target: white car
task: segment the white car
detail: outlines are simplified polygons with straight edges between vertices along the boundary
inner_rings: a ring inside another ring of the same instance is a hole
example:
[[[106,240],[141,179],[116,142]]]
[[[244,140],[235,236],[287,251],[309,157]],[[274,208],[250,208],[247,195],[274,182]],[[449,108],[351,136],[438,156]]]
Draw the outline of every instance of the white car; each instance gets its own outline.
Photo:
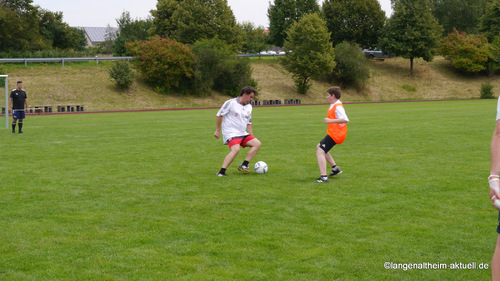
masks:
[[[392,55],[383,53],[383,51],[379,49],[372,49],[374,50],[368,49],[364,49],[363,52],[367,58],[371,59],[378,58],[390,58],[394,56]]]

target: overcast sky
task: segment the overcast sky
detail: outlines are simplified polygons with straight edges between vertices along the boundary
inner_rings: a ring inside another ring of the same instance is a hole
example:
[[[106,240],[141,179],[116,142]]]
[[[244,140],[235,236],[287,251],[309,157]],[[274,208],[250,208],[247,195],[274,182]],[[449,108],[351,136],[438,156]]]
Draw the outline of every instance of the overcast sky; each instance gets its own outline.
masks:
[[[150,10],[156,9],[157,0],[88,0],[82,1],[60,0],[34,0],[33,4],[54,12],[59,11],[63,12],[64,19],[63,20],[71,26],[100,27],[105,27],[109,25],[115,27],[117,26],[116,19],[118,19],[124,11],[128,11],[133,19],[146,19],[150,14]],[[268,27],[267,9],[271,0],[228,0],[228,3],[232,10],[238,22],[252,22],[257,26],[261,26]],[[390,0],[379,0],[379,1],[388,18],[392,13]],[[320,5],[324,0],[319,0]]]

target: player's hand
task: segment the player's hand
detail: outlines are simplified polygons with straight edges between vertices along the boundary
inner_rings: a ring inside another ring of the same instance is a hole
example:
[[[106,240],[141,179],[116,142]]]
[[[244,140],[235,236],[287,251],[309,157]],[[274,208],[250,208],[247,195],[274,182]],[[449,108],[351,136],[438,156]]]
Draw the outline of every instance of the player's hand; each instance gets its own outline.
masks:
[[[498,178],[496,177],[491,177],[489,178],[490,192],[490,199],[493,206],[498,210],[500,210],[500,182]]]
[[[327,124],[329,123],[331,119],[327,118],[324,118],[324,123],[328,123]]]
[[[220,135],[220,131],[215,131],[214,136],[216,139],[219,139]]]

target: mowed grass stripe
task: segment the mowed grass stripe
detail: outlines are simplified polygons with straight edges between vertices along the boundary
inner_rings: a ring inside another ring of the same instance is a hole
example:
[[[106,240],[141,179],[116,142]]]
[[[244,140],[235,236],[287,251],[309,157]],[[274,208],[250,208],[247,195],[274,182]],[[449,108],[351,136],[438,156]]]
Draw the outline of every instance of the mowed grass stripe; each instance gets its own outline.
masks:
[[[489,169],[489,146],[494,126],[496,101],[468,101],[345,105],[350,120],[347,141],[332,150],[334,157],[344,172],[328,184],[311,184],[319,176],[314,147],[327,131],[323,122],[327,105],[268,108],[254,108],[253,127],[263,146],[253,163],[261,159],[269,164],[269,173],[242,175],[235,168],[244,158],[243,152],[228,170],[228,178],[214,177],[229,150],[213,137],[216,109],[205,110],[104,114],[30,116],[25,120],[25,135],[12,135],[6,128],[1,135],[3,168],[1,172],[0,201],[2,231],[0,237],[0,279],[13,280],[325,280],[361,280],[372,279],[409,280],[418,278],[428,280],[475,280],[488,278],[489,270],[384,270],[384,262],[411,263],[490,262],[495,240],[496,213],[489,204],[486,180]]]

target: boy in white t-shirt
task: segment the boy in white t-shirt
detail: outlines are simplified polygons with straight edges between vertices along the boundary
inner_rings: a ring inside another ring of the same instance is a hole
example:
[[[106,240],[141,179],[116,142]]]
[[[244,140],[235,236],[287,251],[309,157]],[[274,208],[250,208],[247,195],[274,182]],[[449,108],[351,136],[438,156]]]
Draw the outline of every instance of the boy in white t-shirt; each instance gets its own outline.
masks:
[[[246,86],[240,92],[239,97],[232,99],[226,101],[217,113],[216,130],[214,134],[215,138],[219,139],[221,135],[221,127],[224,144],[228,145],[230,149],[229,153],[225,158],[223,162],[222,167],[216,176],[226,176],[226,170],[238,154],[241,148],[250,147],[243,163],[237,168],[246,175],[250,172],[248,167],[250,161],[254,158],[261,146],[261,142],[253,136],[252,122],[251,118],[252,110],[251,102],[257,92],[254,88]]]
[[[490,176],[488,177],[490,188],[490,199],[493,206],[498,210],[500,210],[500,208],[495,206],[494,202],[500,198],[500,194],[498,191],[500,188],[499,176],[500,174],[500,97],[497,103],[497,107],[496,124],[491,143],[491,159]],[[492,280],[500,280],[500,211],[499,213],[499,222],[497,228],[497,238],[496,245],[494,253],[491,264]]]

